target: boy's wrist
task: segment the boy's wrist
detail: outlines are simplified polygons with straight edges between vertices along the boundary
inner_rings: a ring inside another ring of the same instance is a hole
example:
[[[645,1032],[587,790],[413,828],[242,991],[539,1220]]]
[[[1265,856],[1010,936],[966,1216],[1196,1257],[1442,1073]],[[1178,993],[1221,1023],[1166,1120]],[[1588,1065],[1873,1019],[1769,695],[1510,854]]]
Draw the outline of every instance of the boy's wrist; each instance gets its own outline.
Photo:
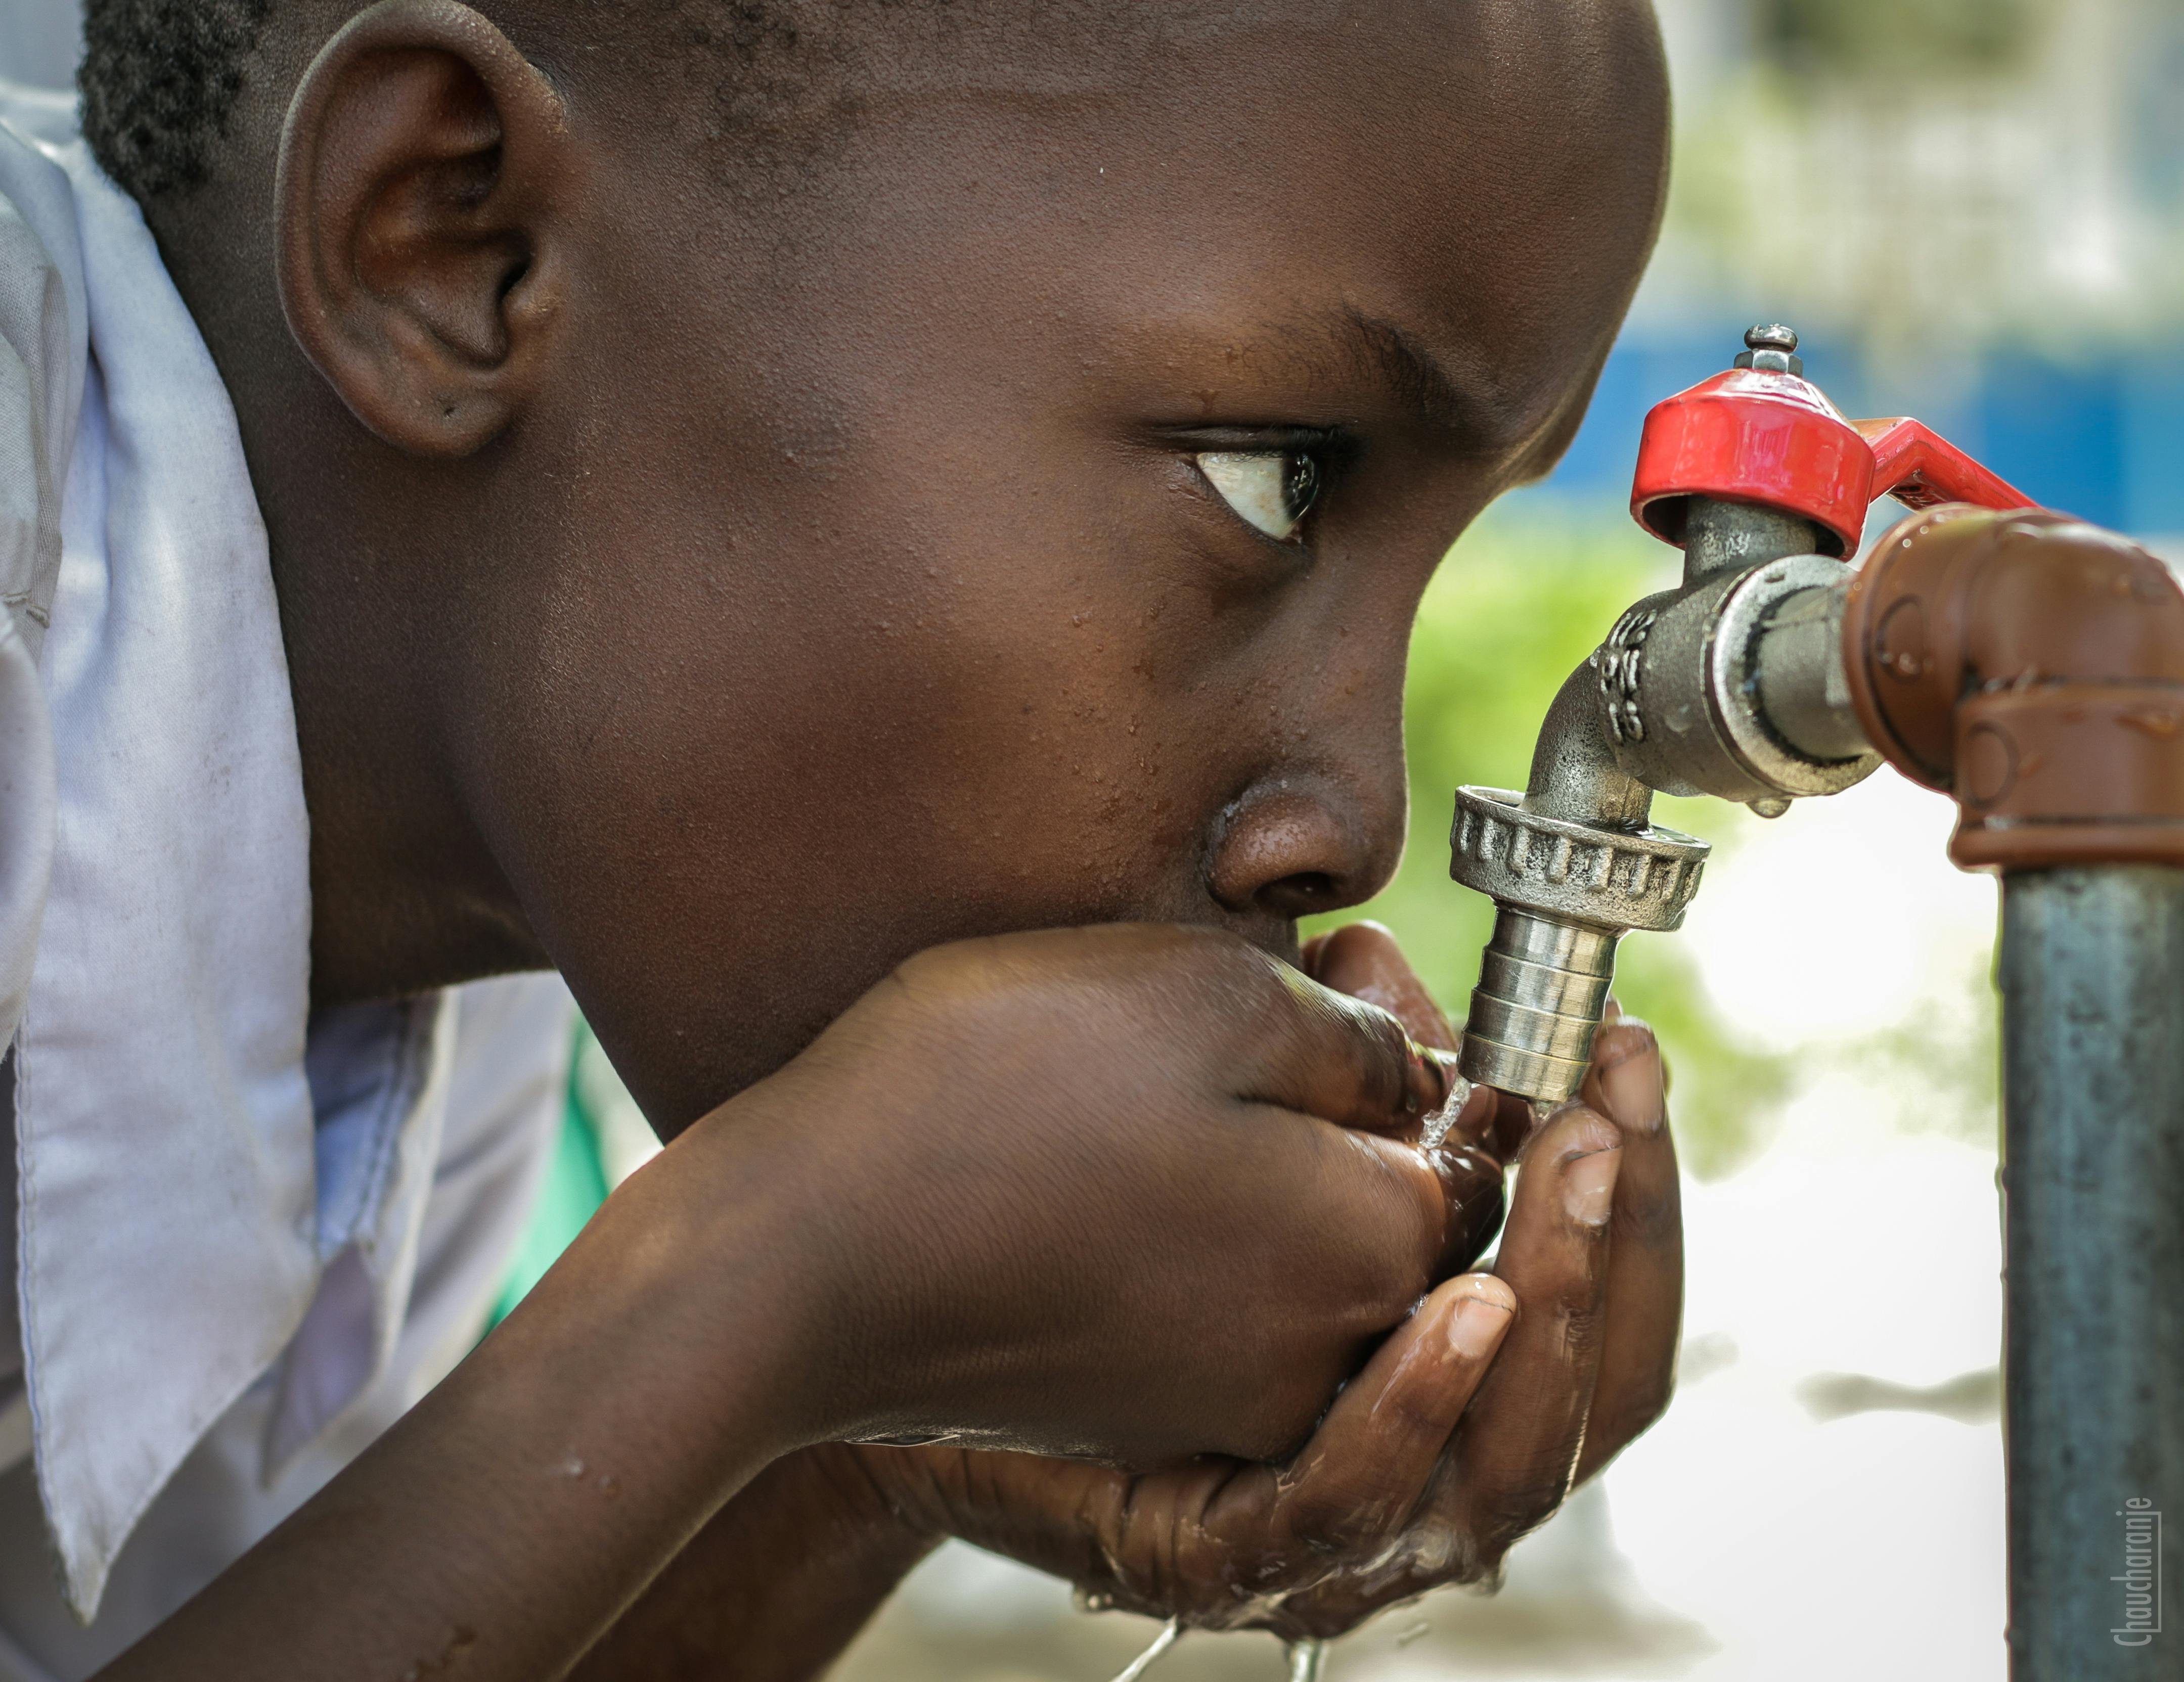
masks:
[[[660,1333],[688,1343],[712,1382],[738,1395],[761,1390],[770,1459],[893,1428],[915,1385],[904,1370],[916,1347],[894,1346],[904,1293],[917,1288],[893,1262],[904,1248],[889,1240],[887,1188],[869,1183],[869,1164],[831,1147],[825,1118],[840,1111],[844,1097],[797,1062],[705,1115],[616,1192],[601,1213],[615,1209],[657,1271],[646,1289],[660,1302]]]
[[[733,1674],[749,1682],[787,1682],[819,1674],[904,1578],[938,1545],[941,1535],[905,1523],[859,1464],[859,1451],[845,1445],[823,1445],[777,1459],[712,1519],[572,1672],[571,1682],[604,1682],[634,1674]]]
[[[632,1402],[651,1441],[727,1496],[775,1462],[828,1434],[829,1417],[811,1378],[827,1336],[829,1289],[796,1213],[804,1200],[783,1194],[801,1178],[794,1154],[766,1148],[764,1119],[716,1114],[621,1184],[490,1342],[542,1340],[529,1359],[599,1373],[597,1400],[625,1417]]]
[[[646,1292],[659,1301],[659,1334],[682,1344],[693,1358],[689,1378],[699,1387],[694,1429],[710,1423],[705,1391],[748,1397],[761,1407],[756,1420],[772,1462],[844,1434],[862,1401],[829,1379],[837,1366],[839,1305],[855,1284],[855,1260],[820,1237],[831,1229],[820,1217],[827,1188],[811,1189],[818,1176],[800,1117],[787,1113],[771,1083],[763,1083],[702,1119],[619,1189],[601,1213],[618,1202],[653,1271]]]

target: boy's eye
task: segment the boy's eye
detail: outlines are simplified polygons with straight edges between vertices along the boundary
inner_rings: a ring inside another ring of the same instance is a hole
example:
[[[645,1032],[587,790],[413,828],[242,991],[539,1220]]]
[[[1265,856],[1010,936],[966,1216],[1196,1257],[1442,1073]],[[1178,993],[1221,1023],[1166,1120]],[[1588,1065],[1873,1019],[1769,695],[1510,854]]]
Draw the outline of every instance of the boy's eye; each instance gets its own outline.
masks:
[[[1318,457],[1304,451],[1207,451],[1195,457],[1199,470],[1233,510],[1249,524],[1278,541],[1290,542],[1319,493],[1323,474]]]

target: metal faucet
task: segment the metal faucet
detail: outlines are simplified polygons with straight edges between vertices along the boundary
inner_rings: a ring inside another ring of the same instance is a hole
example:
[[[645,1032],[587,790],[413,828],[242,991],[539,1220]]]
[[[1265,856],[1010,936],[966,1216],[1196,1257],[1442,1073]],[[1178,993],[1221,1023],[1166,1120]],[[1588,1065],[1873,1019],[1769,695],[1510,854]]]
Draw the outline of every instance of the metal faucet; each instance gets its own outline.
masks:
[[[1582,1082],[1623,933],[1680,927],[1710,850],[1704,841],[1649,822],[1652,794],[1717,795],[1777,817],[1797,799],[1835,794],[1867,777],[1881,763],[1856,719],[1839,658],[1841,614],[1853,571],[1839,557],[1854,551],[1880,465],[1864,428],[1918,443],[1915,474],[1892,460],[1880,489],[1935,499],[1936,446],[1947,454],[1947,492],[1995,507],[2025,506],[2027,499],[1910,420],[1848,424],[1802,376],[1795,331],[1770,323],[1750,329],[1731,370],[1663,404],[1649,415],[1632,509],[1642,524],[1685,553],[1680,586],[1635,603],[1562,688],[1544,723],[1524,793],[1469,785],[1457,790],[1451,875],[1495,899],[1499,911],[1462,1040],[1461,1071],[1472,1082],[1552,1103],[1574,1095]],[[1771,462],[1789,459],[1808,472],[1808,482],[1785,484]]]
[[[2123,538],[2044,510],[1913,420],[1846,421],[1802,374],[1794,332],[1755,326],[1733,369],[1659,404],[1646,420],[1631,504],[1641,524],[1685,551],[1680,586],[1634,604],[1557,694],[1541,732],[1526,790],[1458,789],[1451,873],[1498,903],[1460,1055],[1466,1077],[1534,1100],[1562,1100],[1579,1089],[1624,932],[1677,927],[1698,885],[1706,844],[1648,822],[1652,793],[1716,794],[1775,816],[1793,799],[1840,792],[1888,763],[1958,804],[1952,860],[2001,873],[2006,1292],[2011,1674],[2020,1682],[2075,1682],[2175,1674],[2150,1652],[2159,1620],[2123,1596],[2124,1518],[2184,1508],[2184,592],[2159,560]],[[1884,493],[1916,510],[1852,570],[1869,502]]]

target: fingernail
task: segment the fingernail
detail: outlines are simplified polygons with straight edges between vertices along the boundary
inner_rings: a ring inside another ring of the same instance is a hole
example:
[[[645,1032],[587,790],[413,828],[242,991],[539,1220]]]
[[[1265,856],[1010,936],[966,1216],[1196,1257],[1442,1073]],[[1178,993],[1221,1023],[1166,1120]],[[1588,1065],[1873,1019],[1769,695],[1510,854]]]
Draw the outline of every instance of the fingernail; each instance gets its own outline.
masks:
[[[1603,1031],[1598,1053],[1602,1095],[1611,1118],[1629,1133],[1648,1136],[1659,1133],[1665,1122],[1665,1092],[1658,1043],[1651,1029],[1643,1023],[1632,1019],[1617,1026],[1611,1034]]]
[[[1606,1223],[1611,1212],[1613,1190],[1619,1166],[1619,1146],[1592,1151],[1569,1162],[1564,1171],[1564,1201],[1567,1212],[1579,1225],[1596,1226]]]
[[[1513,1306],[1483,1295],[1465,1297],[1456,1307],[1450,1323],[1450,1341],[1455,1354],[1468,1360],[1481,1360],[1492,1353],[1513,1321]]]

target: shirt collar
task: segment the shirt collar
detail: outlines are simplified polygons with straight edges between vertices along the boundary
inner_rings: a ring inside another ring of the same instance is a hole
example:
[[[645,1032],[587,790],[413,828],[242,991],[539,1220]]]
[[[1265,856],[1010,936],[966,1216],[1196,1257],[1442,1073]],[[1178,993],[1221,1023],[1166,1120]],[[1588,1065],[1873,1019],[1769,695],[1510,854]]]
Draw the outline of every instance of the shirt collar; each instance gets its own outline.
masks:
[[[91,1617],[115,1555],[181,1459],[309,1323],[282,1373],[268,1461],[285,1458],[353,1399],[383,1363],[406,1300],[446,1082],[446,1010],[438,999],[379,1011],[359,1033],[388,1059],[386,1094],[350,1094],[317,1136],[305,1063],[309,921],[308,833],[295,727],[264,530],[229,397],[136,209],[75,142],[47,148],[65,170],[75,226],[60,232],[85,281],[89,358],[62,501],[59,577],[41,662],[53,752],[51,873],[16,1049],[20,1313],[39,1485],[73,1607]]]
[[[86,357],[87,314],[70,185],[54,161],[0,130],[0,1045],[10,1038],[25,1003],[51,864],[53,792],[51,732],[36,666],[60,563],[60,482],[75,429]],[[49,121],[54,100],[0,86],[7,114]]]

